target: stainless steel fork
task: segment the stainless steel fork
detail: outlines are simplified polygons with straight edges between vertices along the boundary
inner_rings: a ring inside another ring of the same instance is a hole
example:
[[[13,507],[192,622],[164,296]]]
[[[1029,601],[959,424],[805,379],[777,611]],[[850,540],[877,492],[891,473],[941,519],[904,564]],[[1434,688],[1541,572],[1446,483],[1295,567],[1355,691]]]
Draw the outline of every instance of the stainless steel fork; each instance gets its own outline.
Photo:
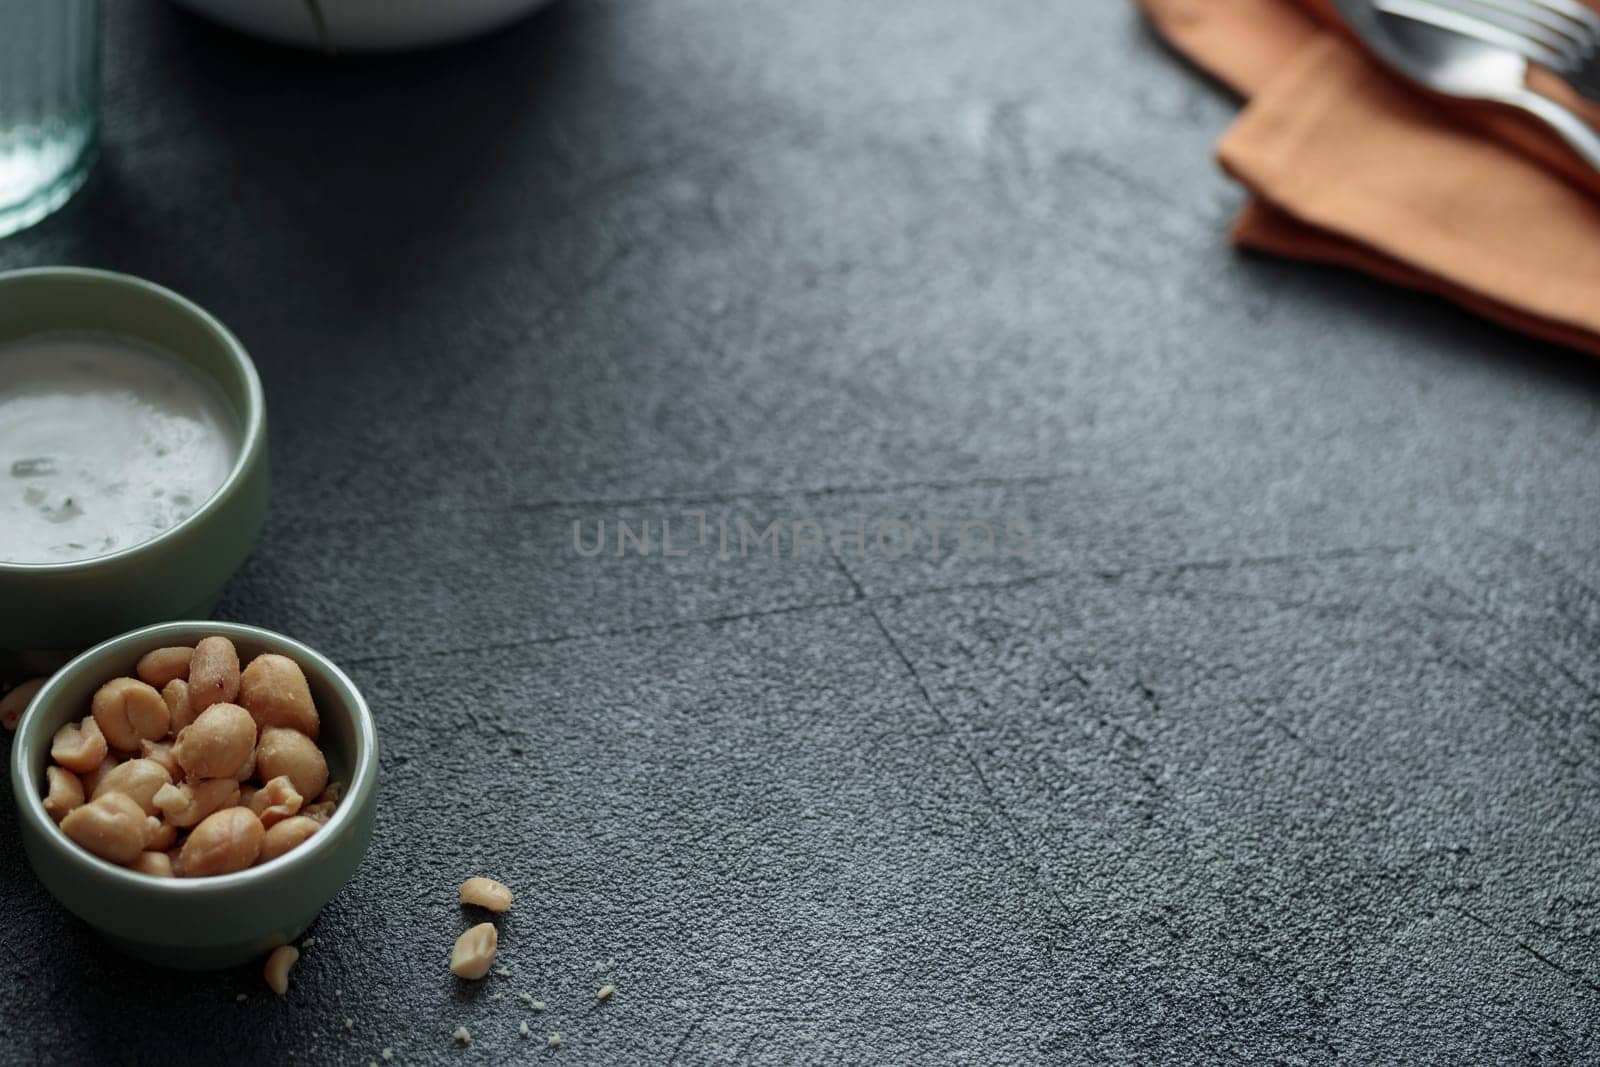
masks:
[[[1576,0],[1378,0],[1379,10],[1425,22],[1510,49],[1550,69],[1584,95],[1600,100],[1600,14]]]
[[[1572,110],[1530,89],[1526,84],[1530,49],[1540,47],[1556,59],[1561,53],[1543,46],[1540,40],[1507,28],[1511,22],[1496,22],[1461,13],[1455,6],[1464,0],[1333,0],[1349,26],[1374,55],[1397,72],[1436,93],[1465,100],[1491,102],[1515,108],[1545,123],[1591,166],[1600,171],[1600,135]],[[1540,16],[1553,19],[1552,0],[1539,0]],[[1522,0],[1492,0],[1502,7]],[[1476,0],[1479,7],[1490,6],[1491,0]]]

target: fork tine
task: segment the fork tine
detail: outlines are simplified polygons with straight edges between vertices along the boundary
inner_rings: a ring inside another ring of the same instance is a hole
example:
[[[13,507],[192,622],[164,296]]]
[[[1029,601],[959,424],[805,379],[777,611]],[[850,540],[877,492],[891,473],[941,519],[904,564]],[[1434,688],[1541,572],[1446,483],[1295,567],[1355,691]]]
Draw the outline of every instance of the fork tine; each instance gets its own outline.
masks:
[[[1575,27],[1571,24],[1552,26],[1548,24],[1557,18],[1549,12],[1540,12],[1541,18],[1534,18],[1527,11],[1528,5],[1518,0],[1424,0],[1437,7],[1488,23],[1508,32],[1525,38],[1562,57],[1558,67],[1563,68],[1577,64],[1582,59],[1582,46],[1577,38]]]
[[[1446,7],[1437,0],[1376,0],[1375,9],[1381,12],[1429,25],[1508,50],[1557,70],[1565,70],[1572,64],[1568,57],[1527,36],[1477,16],[1465,14],[1454,8]]]
[[[1478,5],[1499,8],[1510,14],[1539,23],[1573,39],[1585,50],[1591,50],[1600,44],[1600,14],[1575,0],[1477,0]]]
[[[1541,8],[1578,24],[1589,34],[1591,41],[1600,42],[1600,13],[1577,0],[1523,0],[1529,5]]]

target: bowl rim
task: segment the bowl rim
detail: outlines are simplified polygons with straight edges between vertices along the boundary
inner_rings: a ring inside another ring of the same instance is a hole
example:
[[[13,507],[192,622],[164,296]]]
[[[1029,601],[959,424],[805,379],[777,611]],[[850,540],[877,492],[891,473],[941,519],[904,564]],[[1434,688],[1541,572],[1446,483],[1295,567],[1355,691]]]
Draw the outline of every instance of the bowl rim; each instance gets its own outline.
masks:
[[[206,521],[224,508],[259,457],[265,432],[265,397],[258,371],[243,344],[219,319],[191,300],[170,289],[135,275],[91,268],[60,266],[43,266],[0,272],[0,290],[17,281],[42,280],[94,286],[123,286],[140,290],[192,319],[215,337],[245,379],[246,410],[241,413],[239,451],[227,476],[198,509],[179,522],[152,537],[102,555],[72,561],[35,563],[0,560],[0,573],[37,575],[86,571],[127,561],[139,554],[159,548]]]
[[[348,676],[329,659],[300,641],[264,628],[233,622],[184,620],[154,624],[118,635],[87,649],[52,675],[32,700],[14,734],[11,756],[12,793],[20,817],[33,822],[50,849],[127,889],[166,895],[175,899],[233,889],[242,889],[318,862],[330,850],[338,847],[339,832],[370,800],[376,789],[378,746],[375,724],[365,698]],[[195,878],[166,878],[144,874],[102,859],[72,842],[43,809],[39,775],[33,771],[32,745],[26,742],[57,689],[85,667],[89,656],[146,645],[145,651],[175,643],[171,638],[197,639],[204,636],[242,638],[269,646],[276,652],[314,663],[344,695],[355,728],[356,750],[351,756],[351,779],[330,821],[306,842],[274,860],[233,873]]]

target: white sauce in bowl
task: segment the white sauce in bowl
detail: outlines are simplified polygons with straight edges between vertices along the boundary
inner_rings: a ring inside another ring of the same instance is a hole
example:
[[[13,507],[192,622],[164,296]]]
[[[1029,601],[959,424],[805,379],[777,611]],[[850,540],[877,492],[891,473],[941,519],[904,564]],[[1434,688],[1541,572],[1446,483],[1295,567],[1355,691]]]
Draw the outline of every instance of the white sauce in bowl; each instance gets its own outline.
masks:
[[[51,332],[0,343],[0,563],[53,564],[84,560],[113,553],[152,539],[195,513],[226,480],[237,458],[241,436],[237,420],[216,384],[172,355],[145,343],[107,334]]]

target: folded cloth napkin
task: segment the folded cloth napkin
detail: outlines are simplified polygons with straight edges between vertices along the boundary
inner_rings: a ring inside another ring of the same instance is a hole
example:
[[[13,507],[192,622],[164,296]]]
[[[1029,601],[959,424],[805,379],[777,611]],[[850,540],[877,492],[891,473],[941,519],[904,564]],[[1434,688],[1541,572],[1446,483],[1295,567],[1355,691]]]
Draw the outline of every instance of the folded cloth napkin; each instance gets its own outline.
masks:
[[[1422,92],[1390,75],[1359,48],[1325,0],[1136,0],[1157,29],[1177,49],[1249,101],[1217,149],[1222,167],[1253,193],[1231,230],[1236,244],[1287,257],[1344,265],[1402,285],[1439,294],[1483,316],[1536,336],[1600,354],[1600,176],[1529,119],[1495,107],[1460,104]],[[1546,74],[1536,86],[1600,124],[1600,111]]]

